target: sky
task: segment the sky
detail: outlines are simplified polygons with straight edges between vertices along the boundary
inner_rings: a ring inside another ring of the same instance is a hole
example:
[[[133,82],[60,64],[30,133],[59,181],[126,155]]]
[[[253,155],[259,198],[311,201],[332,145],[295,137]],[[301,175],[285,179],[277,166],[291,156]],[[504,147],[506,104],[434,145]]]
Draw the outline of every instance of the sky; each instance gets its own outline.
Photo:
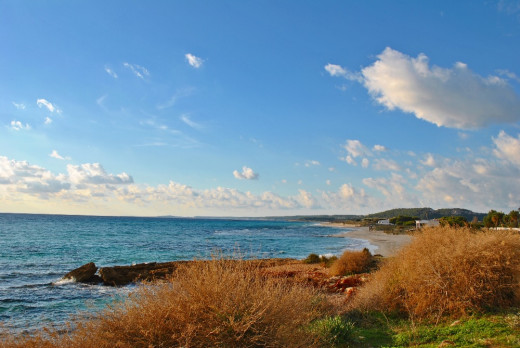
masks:
[[[485,213],[491,209],[508,212],[520,206],[520,1],[316,1],[298,0],[276,1],[65,1],[0,0],[0,212],[103,215],[174,216],[280,216],[308,214],[364,214],[404,207],[463,208]]]

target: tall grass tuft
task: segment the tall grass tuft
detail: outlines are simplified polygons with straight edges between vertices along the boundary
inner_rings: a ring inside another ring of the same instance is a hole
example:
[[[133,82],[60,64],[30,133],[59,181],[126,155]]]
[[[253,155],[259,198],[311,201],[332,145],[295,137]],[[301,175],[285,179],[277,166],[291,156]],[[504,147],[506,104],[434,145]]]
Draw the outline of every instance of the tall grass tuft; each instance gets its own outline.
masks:
[[[344,275],[361,273],[369,271],[374,262],[373,257],[369,250],[365,248],[361,251],[345,251],[332,265],[329,270],[329,274],[335,276],[344,276]]]
[[[71,333],[56,339],[47,340],[43,338],[0,344],[0,347],[176,347],[309,347],[318,345],[323,338],[309,333],[308,328],[314,320],[324,317],[328,312],[326,302],[311,287],[291,285],[284,281],[261,276],[257,266],[247,262],[221,259],[213,261],[198,261],[179,268],[168,282],[144,285],[126,301],[113,307],[90,319],[81,321]]]
[[[417,235],[411,243],[381,267],[361,290],[353,301],[352,307],[379,310],[385,312],[397,311],[407,314],[412,320],[438,320],[444,316],[459,316],[472,312],[482,312],[486,310],[520,305],[520,234],[504,231],[493,231],[487,230],[475,232],[467,228],[440,227],[428,229]]]

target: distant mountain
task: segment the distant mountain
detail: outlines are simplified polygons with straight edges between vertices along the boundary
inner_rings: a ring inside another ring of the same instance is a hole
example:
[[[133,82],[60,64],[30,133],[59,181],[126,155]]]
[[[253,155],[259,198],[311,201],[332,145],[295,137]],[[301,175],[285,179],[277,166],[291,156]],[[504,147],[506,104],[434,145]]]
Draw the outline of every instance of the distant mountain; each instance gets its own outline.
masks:
[[[443,217],[454,216],[461,216],[465,217],[469,222],[476,216],[480,222],[488,214],[484,213],[477,213],[466,209],[458,208],[446,208],[434,210],[434,209],[426,207],[427,208],[401,208],[393,209],[373,214],[366,215],[365,218],[378,218],[385,219],[395,217],[400,215],[405,216],[417,217],[420,219],[434,219]]]

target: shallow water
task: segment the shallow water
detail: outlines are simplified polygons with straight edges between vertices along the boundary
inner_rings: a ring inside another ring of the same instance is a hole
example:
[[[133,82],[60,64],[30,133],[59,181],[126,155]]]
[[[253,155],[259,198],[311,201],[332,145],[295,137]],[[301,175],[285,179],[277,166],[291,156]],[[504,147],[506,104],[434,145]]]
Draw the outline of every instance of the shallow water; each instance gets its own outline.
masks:
[[[65,273],[88,262],[95,262],[98,267],[131,264],[156,261],[161,262],[209,257],[218,250],[230,254],[237,250],[249,257],[269,258],[276,257],[305,258],[309,253],[326,254],[338,254],[345,249],[358,249],[368,246],[368,242],[346,238],[330,238],[336,234],[345,231],[310,223],[250,220],[197,219],[71,216],[49,215],[0,214],[0,328],[17,331],[30,331],[51,324],[61,326],[70,316],[82,311],[94,311],[131,291],[132,287],[115,288],[59,281]]]

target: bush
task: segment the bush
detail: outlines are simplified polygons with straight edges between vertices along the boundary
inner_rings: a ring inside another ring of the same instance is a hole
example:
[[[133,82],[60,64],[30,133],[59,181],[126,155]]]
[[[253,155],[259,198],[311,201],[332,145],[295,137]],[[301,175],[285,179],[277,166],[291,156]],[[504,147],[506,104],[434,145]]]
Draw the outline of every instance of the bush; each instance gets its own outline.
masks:
[[[314,289],[301,285],[289,285],[286,281],[262,277],[255,266],[244,261],[219,260],[194,262],[180,268],[168,282],[144,285],[127,300],[87,320],[79,322],[76,329],[54,343],[42,339],[34,347],[252,347],[260,346],[311,347],[319,344],[320,337],[308,333],[308,327],[314,321],[325,316],[328,312],[325,302]],[[32,346],[28,339],[17,346]]]
[[[443,316],[459,316],[472,312],[480,312],[496,308],[506,308],[511,306],[520,305],[520,235],[505,231],[491,231],[473,232],[467,228],[438,227],[425,230],[416,236],[412,242],[381,267],[353,300],[352,307],[379,310],[385,312],[397,311],[406,314],[412,319],[439,319]]]
[[[318,254],[310,253],[303,261],[303,263],[312,264],[316,264],[321,262],[322,261],[320,257],[320,256],[316,255]]]
[[[371,267],[373,263],[373,257],[368,249],[365,248],[361,251],[345,251],[338,260],[335,261],[330,268],[329,273],[332,275],[336,275],[341,276],[345,275],[352,274],[367,272]]]
[[[316,321],[312,323],[309,329],[309,332],[320,337],[323,344],[327,347],[343,346],[353,340],[354,325],[352,322],[343,320],[341,316],[335,316],[333,317],[328,317]]]

